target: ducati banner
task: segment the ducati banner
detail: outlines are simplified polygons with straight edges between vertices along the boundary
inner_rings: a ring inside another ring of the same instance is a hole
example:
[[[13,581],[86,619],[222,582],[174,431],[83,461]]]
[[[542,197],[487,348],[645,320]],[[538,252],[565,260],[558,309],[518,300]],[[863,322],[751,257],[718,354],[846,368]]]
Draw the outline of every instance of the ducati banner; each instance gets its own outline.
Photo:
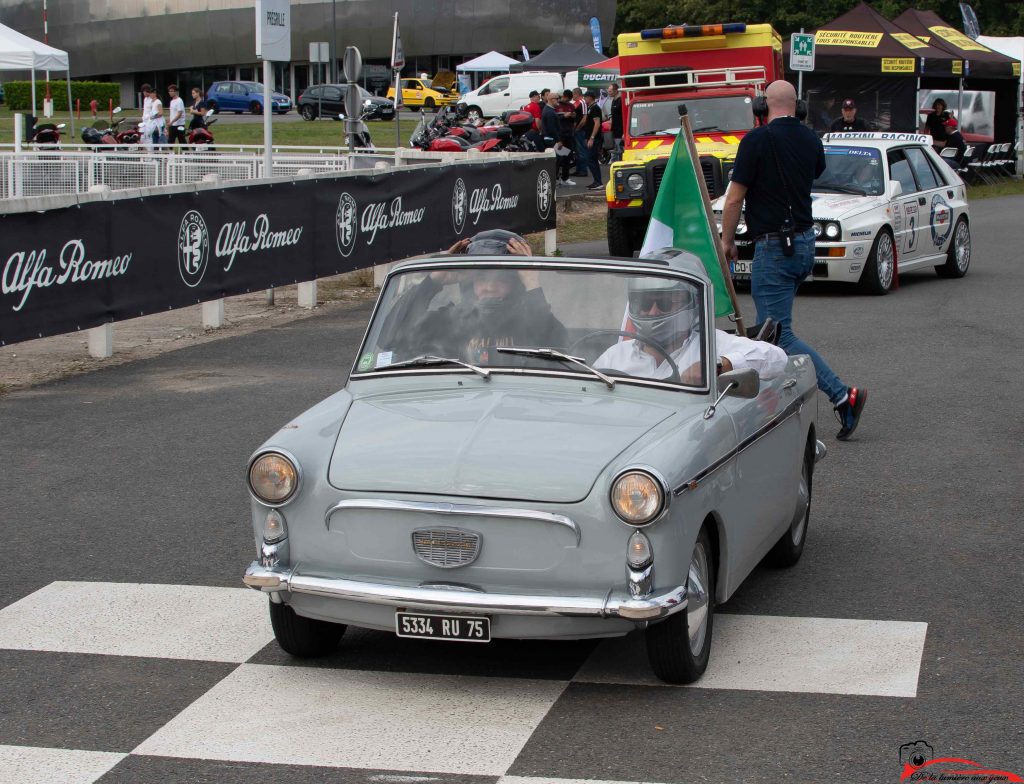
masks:
[[[553,162],[540,157],[522,161],[499,161],[344,176],[90,203],[56,210],[0,215],[0,345],[63,333],[261,289],[302,282],[439,250],[485,229],[502,228],[525,234],[555,227]]]

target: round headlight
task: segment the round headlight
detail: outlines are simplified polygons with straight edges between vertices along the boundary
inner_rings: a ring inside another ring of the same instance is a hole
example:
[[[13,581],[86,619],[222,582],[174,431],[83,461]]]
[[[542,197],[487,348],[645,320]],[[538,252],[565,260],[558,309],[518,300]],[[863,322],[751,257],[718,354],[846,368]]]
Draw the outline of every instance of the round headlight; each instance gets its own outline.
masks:
[[[837,238],[840,233],[840,226],[836,223],[828,223],[825,227],[825,234],[828,238],[833,239]]]
[[[627,182],[627,186],[632,190],[639,190],[643,188],[644,182],[643,175],[636,173],[628,175]]]
[[[279,453],[270,452],[259,457],[252,464],[249,471],[249,486],[255,496],[265,503],[273,505],[282,504],[292,497],[298,486],[298,469],[290,459]]]
[[[815,222],[813,225],[813,233],[816,238],[820,236],[822,232],[822,228],[820,223]]]
[[[658,481],[648,474],[640,472],[628,472],[617,478],[611,487],[611,503],[616,514],[627,524],[640,526],[645,525],[655,519],[660,513],[663,507],[664,499],[663,491]]]

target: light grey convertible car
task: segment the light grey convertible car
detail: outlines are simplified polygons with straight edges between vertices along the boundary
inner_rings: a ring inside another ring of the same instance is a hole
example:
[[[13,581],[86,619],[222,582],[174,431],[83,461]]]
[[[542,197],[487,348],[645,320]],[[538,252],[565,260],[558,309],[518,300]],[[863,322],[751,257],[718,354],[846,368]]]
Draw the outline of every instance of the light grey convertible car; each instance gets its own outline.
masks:
[[[718,372],[711,286],[698,260],[686,255],[667,260],[448,256],[402,263],[388,275],[346,387],[288,423],[253,454],[247,473],[258,558],[246,570],[244,584],[267,593],[272,624],[280,647],[298,657],[331,652],[349,624],[416,638],[484,642],[497,638],[564,639],[615,636],[644,628],[652,670],[665,681],[680,683],[699,679],[709,660],[715,604],[724,603],[765,555],[778,565],[793,565],[802,553],[809,519],[813,467],[825,448],[815,438],[815,373],[807,356],[790,357],[782,374],[765,382],[753,368]]]

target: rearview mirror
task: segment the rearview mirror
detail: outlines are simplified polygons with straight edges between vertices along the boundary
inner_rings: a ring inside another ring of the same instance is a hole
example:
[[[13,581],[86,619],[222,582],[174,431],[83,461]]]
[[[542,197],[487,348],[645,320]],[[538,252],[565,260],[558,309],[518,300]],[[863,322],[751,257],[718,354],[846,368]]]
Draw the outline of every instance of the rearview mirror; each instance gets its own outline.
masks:
[[[757,371],[751,367],[721,373],[718,377],[718,387],[728,396],[750,399],[756,397],[759,392],[759,377]]]

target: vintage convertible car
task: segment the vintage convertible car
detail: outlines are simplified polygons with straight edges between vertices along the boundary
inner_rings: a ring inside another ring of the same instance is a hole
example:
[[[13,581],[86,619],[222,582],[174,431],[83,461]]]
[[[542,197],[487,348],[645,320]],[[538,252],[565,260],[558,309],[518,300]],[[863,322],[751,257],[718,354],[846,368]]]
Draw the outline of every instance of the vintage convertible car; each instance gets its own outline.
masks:
[[[709,658],[715,604],[725,602],[766,554],[778,565],[794,565],[803,550],[809,517],[813,468],[825,448],[815,437],[815,373],[807,356],[789,358],[782,375],[763,381],[752,367],[718,373],[712,289],[696,257],[685,255],[663,260],[448,256],[403,262],[388,275],[346,387],[286,424],[251,456],[247,474],[258,557],[245,572],[244,584],[268,593],[271,620],[280,647],[299,657],[330,653],[348,625],[391,631],[403,637],[485,642],[493,638],[560,639],[616,636],[644,628],[651,667],[666,682],[691,682],[702,675]],[[663,347],[664,333],[640,338],[631,319],[634,306],[669,313],[676,336]]]
[[[855,283],[870,294],[886,294],[893,286],[897,264],[899,273],[933,267],[941,277],[958,278],[967,274],[971,252],[970,222],[965,186],[959,175],[932,150],[930,136],[910,133],[848,132],[827,134],[823,138],[827,169],[812,185],[813,214],[816,239],[815,263],[811,279]],[[742,222],[736,233],[739,257],[732,270],[736,282],[750,279],[754,245]],[[713,205],[720,221],[724,195]]]

